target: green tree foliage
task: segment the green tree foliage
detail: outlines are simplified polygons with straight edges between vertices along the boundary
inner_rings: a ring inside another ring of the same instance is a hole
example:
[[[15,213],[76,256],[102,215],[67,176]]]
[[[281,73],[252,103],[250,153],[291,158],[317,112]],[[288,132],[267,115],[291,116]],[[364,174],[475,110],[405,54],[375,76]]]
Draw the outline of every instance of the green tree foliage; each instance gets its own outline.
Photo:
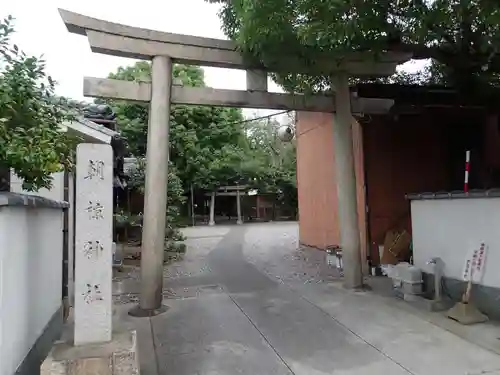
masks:
[[[32,191],[50,187],[52,182],[51,174],[72,166],[72,157],[73,143],[67,135],[61,131],[61,123],[72,118],[64,101],[54,95],[55,82],[45,73],[45,62],[41,59],[27,55],[8,40],[14,31],[12,23],[14,19],[10,16],[0,22],[0,164],[7,172],[11,167],[19,177],[23,179],[23,188]]]
[[[182,184],[175,167],[172,163],[169,163],[168,178],[168,185],[165,238],[164,250],[176,252],[185,252],[186,246],[178,241],[186,240],[179,230],[181,214],[180,210],[186,199],[183,191]],[[142,226],[143,215],[141,211],[132,213],[125,208],[121,207],[116,209],[114,214],[115,224],[115,229],[124,230],[125,240],[130,240],[129,234],[130,229]],[[138,192],[144,195],[146,165],[144,157],[138,157],[136,163],[132,166],[128,172],[128,183],[129,193]],[[137,240],[142,236],[142,232],[136,232],[132,236]]]
[[[259,193],[270,194],[275,195],[277,204],[296,212],[298,204],[296,174],[296,146],[295,139],[290,142],[283,143],[277,136],[277,131],[279,127],[284,126],[272,118],[257,120],[246,122],[245,130],[249,150],[249,154],[253,156],[249,161],[243,164],[244,172],[252,178],[249,184],[258,189]],[[294,121],[290,118],[290,122]]]
[[[236,109],[200,106],[177,105],[172,107],[170,122],[170,160],[175,167],[185,189],[191,184],[200,189],[210,189],[218,185],[234,182],[243,177],[238,172],[240,163],[244,159],[243,155],[245,142],[243,130],[241,125],[242,117],[241,111]],[[127,102],[113,102],[112,104],[118,116],[118,123],[120,131],[127,140],[130,153],[135,156],[142,157],[146,155],[148,106],[144,104],[135,104]],[[150,63],[142,61],[131,66],[119,68],[117,72],[109,75],[109,78],[138,81],[151,81],[151,67]],[[174,65],[173,74],[175,78],[180,79],[185,86],[204,86],[203,70],[197,67],[182,65]]]
[[[433,59],[432,73],[438,73],[439,79],[455,86],[465,93],[481,95],[492,85],[497,85],[500,69],[500,3],[496,1],[478,0],[404,0],[393,1],[383,0],[330,1],[308,0],[206,0],[222,4],[220,15],[225,33],[238,44],[242,52],[268,66],[279,66],[279,81],[291,90],[300,90],[329,87],[329,80],[319,72],[318,77],[285,73],[287,57],[299,58],[303,67],[314,67],[312,62],[319,58],[337,58],[355,50],[371,50],[376,60],[377,53],[389,50],[412,53],[415,59]]]
[[[170,157],[168,207],[169,222],[175,222],[179,216],[178,208],[185,201],[184,197],[192,184],[195,190],[211,190],[218,186],[239,184],[248,184],[258,188],[261,193],[275,194],[278,204],[295,208],[297,204],[295,164],[295,143],[283,143],[275,136],[279,123],[267,120],[243,121],[241,110],[237,109],[216,107],[176,105],[172,107],[170,122]],[[144,188],[144,158],[146,153],[148,105],[118,101],[109,101],[118,115],[118,126],[121,133],[127,140],[130,153],[141,160],[137,168],[132,174],[131,185],[139,189]],[[138,62],[131,66],[119,68],[116,73],[109,74],[109,78],[138,81],[151,81],[151,67],[149,62]],[[173,75],[185,85],[204,87],[203,70],[197,67],[174,65]]]
[[[133,65],[124,67],[119,67],[115,73],[110,73],[108,78],[121,80],[151,82],[151,63],[144,61],[139,61]],[[176,64],[173,68],[173,76],[182,83],[182,85],[193,87],[205,87],[204,76],[204,71],[198,67],[180,64]]]
[[[169,163],[167,206],[167,224],[168,230],[167,237],[171,237],[175,233],[174,230],[179,223],[178,221],[180,217],[180,207],[184,204],[185,200],[182,184],[175,167],[172,163]],[[129,187],[144,194],[145,180],[145,158],[138,158],[136,164],[131,169],[129,175]]]

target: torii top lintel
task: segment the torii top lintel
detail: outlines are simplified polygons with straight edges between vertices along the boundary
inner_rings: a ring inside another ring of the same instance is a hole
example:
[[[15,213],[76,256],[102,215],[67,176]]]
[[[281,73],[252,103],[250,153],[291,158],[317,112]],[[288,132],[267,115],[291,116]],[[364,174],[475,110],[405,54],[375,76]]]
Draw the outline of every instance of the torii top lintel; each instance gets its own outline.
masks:
[[[273,70],[273,66],[268,69],[262,66],[248,63],[237,50],[236,46],[232,41],[169,33],[124,25],[89,17],[62,9],[58,10],[69,32],[87,36],[92,51],[110,55],[148,60],[157,55],[163,55],[170,56],[175,62],[204,66],[238,69],[250,69]],[[355,52],[342,60],[323,59],[315,64],[315,72],[321,72],[325,74],[332,74],[339,70],[355,76],[385,76],[393,74],[397,65],[409,60],[412,55],[405,53],[387,52],[379,55],[375,61],[371,58],[367,59],[367,53]],[[298,60],[286,59],[287,71],[307,73],[300,65]]]

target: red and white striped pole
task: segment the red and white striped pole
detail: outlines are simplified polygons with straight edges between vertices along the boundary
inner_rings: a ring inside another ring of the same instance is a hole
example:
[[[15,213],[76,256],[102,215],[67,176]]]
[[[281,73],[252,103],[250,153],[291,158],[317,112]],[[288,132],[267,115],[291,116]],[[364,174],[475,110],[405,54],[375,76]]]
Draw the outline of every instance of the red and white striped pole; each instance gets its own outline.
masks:
[[[464,188],[464,192],[468,193],[469,187],[468,185],[469,183],[470,162],[470,150],[467,150],[466,152],[465,171]]]

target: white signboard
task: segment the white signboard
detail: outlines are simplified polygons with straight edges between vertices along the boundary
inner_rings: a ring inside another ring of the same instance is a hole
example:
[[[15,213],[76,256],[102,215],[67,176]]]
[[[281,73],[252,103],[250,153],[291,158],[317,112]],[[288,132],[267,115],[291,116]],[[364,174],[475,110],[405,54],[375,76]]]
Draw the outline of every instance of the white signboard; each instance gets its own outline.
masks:
[[[479,247],[472,248],[469,252],[467,257],[465,261],[463,272],[463,281],[469,281],[472,275],[472,283],[480,283],[483,277],[484,273],[487,248],[486,243],[480,243]]]
[[[80,345],[110,341],[112,332],[111,320],[112,316],[112,236],[113,210],[113,153],[110,145],[98,144],[79,144],[77,148],[75,223],[75,321],[74,344]]]

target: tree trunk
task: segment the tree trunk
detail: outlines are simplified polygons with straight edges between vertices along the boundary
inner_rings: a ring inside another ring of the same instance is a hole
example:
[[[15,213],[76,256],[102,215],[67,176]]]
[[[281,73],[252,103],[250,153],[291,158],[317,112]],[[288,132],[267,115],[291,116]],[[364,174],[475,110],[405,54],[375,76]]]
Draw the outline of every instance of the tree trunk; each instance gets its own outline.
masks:
[[[10,168],[0,164],[0,191],[10,191]]]

